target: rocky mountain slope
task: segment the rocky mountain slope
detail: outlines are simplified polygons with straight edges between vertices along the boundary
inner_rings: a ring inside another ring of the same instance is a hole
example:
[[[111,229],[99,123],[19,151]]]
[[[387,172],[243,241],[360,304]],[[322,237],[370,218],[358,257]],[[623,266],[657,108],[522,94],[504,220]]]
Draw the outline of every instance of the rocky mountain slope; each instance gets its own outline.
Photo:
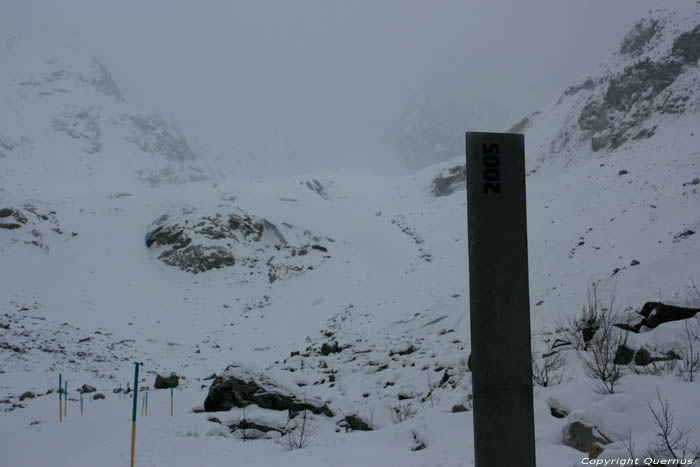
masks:
[[[7,42],[0,56],[0,95],[4,110],[0,116],[0,160],[3,166],[1,179],[3,188],[29,193],[59,191],[64,193],[69,185],[76,192],[129,190],[172,183],[179,183],[207,179],[209,171],[195,156],[184,137],[174,124],[158,114],[144,111],[128,104],[107,68],[96,58],[84,57],[70,49],[60,49],[48,54],[20,36]]]
[[[170,417],[168,392],[150,389],[151,413],[139,417],[137,460],[146,465],[225,465],[233,459],[258,465],[470,465],[473,457],[465,195],[462,160],[455,160],[400,178],[345,172],[254,182],[210,180],[144,190],[123,189],[79,195],[71,191],[45,199],[3,185],[0,209],[0,357],[0,447],[9,463],[37,465],[48,463],[47,451],[26,448],[45,443],[51,446],[52,463],[60,465],[124,465],[128,456],[130,401],[114,391],[133,377],[133,361],[143,362],[140,385],[151,388],[157,374],[177,373],[175,416]],[[693,330],[695,313],[684,312],[668,320],[670,305],[700,308],[700,297],[693,285],[700,283],[700,181],[698,64],[691,61],[699,19],[694,2],[683,2],[674,9],[654,12],[631,32],[610,61],[555,102],[518,125],[527,137],[529,243],[534,363],[541,368],[555,356],[563,362],[534,392],[538,465],[578,465],[597,442],[601,460],[627,456],[625,442],[631,437],[642,460],[658,438],[651,408],[671,400],[676,428],[687,429],[690,442],[700,441],[698,384],[668,352],[688,352],[682,344],[686,323]],[[618,312],[627,341],[616,360],[622,376],[611,395],[587,372],[584,362],[590,354],[582,342],[599,330],[581,325],[582,308],[590,304]],[[70,415],[58,431],[54,389],[58,371],[69,381]],[[90,400],[83,417],[77,416],[78,385],[93,384],[106,399]],[[306,448],[287,450],[298,441],[303,420],[313,429]]]

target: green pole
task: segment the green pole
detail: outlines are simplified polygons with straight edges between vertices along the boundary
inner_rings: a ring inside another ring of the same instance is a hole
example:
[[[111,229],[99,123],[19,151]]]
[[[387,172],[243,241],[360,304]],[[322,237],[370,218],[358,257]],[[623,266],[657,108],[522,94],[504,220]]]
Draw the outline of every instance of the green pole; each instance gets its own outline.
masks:
[[[62,422],[63,413],[62,400],[62,375],[63,374],[59,373],[59,384],[58,388],[59,402],[59,422]]]
[[[133,397],[132,425],[131,453],[131,467],[134,467],[135,439],[136,423],[137,398],[138,384],[138,375],[139,363],[135,362],[134,390]]]

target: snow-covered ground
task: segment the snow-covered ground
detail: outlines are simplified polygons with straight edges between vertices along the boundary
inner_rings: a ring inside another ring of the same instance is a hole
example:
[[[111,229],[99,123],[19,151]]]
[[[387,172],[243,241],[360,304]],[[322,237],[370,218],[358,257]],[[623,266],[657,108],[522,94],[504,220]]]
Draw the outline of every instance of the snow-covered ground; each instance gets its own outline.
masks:
[[[133,379],[133,361],[142,362],[140,384],[152,388],[156,373],[181,375],[171,418],[169,390],[149,390],[149,417],[137,417],[136,465],[319,465],[456,466],[473,464],[472,412],[452,413],[456,403],[470,409],[469,330],[465,191],[461,188],[444,197],[432,194],[433,179],[463,162],[462,158],[400,178],[346,171],[260,181],[210,180],[151,187],[130,180],[118,191],[120,173],[110,178],[97,161],[71,183],[93,174],[86,186],[40,185],[10,148],[0,163],[14,169],[15,178],[0,190],[0,208],[13,210],[1,219],[19,227],[0,229],[0,457],[2,465],[119,466],[129,464],[131,400],[111,391]],[[691,283],[700,283],[700,104],[698,64],[689,62],[657,98],[691,95],[680,112],[659,111],[622,127],[611,126],[603,136],[575,126],[584,107],[605,93],[609,81],[645,55],[617,54],[594,75],[596,85],[565,93],[559,103],[546,108],[525,127],[529,173],[527,181],[533,344],[539,362],[562,332],[568,319],[580,314],[590,285],[595,282],[604,303],[613,295],[621,310],[638,311],[649,300],[700,308],[700,299]],[[538,466],[578,465],[587,454],[565,445],[563,431],[576,420],[593,427],[608,440],[600,459],[628,456],[622,443],[631,433],[641,463],[657,432],[649,405],[659,410],[658,392],[671,403],[677,428],[687,429],[690,441],[700,442],[700,385],[671,374],[649,375],[640,367],[628,367],[613,394],[601,394],[582,368],[581,353],[566,345],[559,353],[567,360],[561,384],[535,388],[534,403]],[[243,440],[225,426],[245,417],[280,425],[287,414],[252,407],[221,412],[200,412],[212,381],[206,378],[236,361],[257,369],[300,396],[326,401],[335,416],[312,415],[309,442],[303,449],[287,450],[284,439]],[[698,15],[687,1],[674,13],[656,12],[664,31],[639,54],[670,57],[674,38],[698,25]],[[662,352],[681,335],[684,322],[676,321],[630,337],[633,342]],[[194,274],[167,263],[162,255],[175,237],[181,250],[196,246],[186,261],[223,260],[222,266]],[[59,424],[56,389],[59,371],[69,383],[68,417]],[[347,432],[336,424],[347,415],[356,414],[374,430]],[[85,414],[80,417],[77,388],[85,383],[96,387],[104,401],[85,394]],[[147,245],[146,236],[162,225],[173,227],[161,244]],[[250,234],[227,222],[230,215],[250,216]],[[616,132],[619,146],[592,147]],[[36,158],[44,143],[22,145]],[[614,111],[629,119],[635,108]],[[41,396],[18,400],[26,390]],[[633,138],[644,128],[652,134]]]

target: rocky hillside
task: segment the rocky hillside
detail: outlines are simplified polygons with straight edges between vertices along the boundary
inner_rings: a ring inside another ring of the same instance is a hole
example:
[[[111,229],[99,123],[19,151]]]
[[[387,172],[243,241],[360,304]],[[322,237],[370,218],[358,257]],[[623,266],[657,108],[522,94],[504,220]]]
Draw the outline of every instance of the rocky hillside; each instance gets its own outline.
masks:
[[[590,153],[612,152],[621,149],[629,150],[636,141],[649,139],[662,127],[671,125],[683,117],[700,114],[700,15],[696,6],[689,2],[671,11],[659,10],[638,22],[624,38],[613,56],[597,70],[566,89],[551,109],[544,109],[524,119],[513,127],[510,131],[525,132],[528,138],[528,150],[537,154],[530,168],[537,169],[545,160],[561,166],[586,160]]]
[[[3,186],[16,192],[21,191],[49,190],[59,183],[64,191],[67,187],[74,192],[124,190],[207,179],[208,169],[195,157],[182,134],[173,123],[158,114],[144,111],[127,103],[108,69],[97,58],[84,57],[71,50],[59,50],[49,53],[18,37],[10,41],[0,55],[0,92],[4,110],[0,115],[0,162],[3,168],[1,178]]]

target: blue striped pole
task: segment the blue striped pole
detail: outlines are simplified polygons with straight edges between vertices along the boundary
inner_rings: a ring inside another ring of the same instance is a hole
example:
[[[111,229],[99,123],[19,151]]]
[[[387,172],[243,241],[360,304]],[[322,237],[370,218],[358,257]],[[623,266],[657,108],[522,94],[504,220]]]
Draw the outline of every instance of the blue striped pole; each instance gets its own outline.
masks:
[[[80,397],[80,409],[81,417],[83,414],[83,395],[81,392]]]
[[[67,416],[68,395],[67,386],[68,380],[66,380],[64,384],[65,388],[64,395],[64,418],[68,417]]]
[[[131,451],[131,467],[134,467],[135,439],[136,423],[137,398],[138,386],[138,376],[139,362],[135,362],[135,368],[133,401],[132,422],[132,428]]]
[[[173,416],[174,408],[173,395],[174,377],[174,373],[171,373],[170,378],[170,385],[171,405],[171,416]]]

